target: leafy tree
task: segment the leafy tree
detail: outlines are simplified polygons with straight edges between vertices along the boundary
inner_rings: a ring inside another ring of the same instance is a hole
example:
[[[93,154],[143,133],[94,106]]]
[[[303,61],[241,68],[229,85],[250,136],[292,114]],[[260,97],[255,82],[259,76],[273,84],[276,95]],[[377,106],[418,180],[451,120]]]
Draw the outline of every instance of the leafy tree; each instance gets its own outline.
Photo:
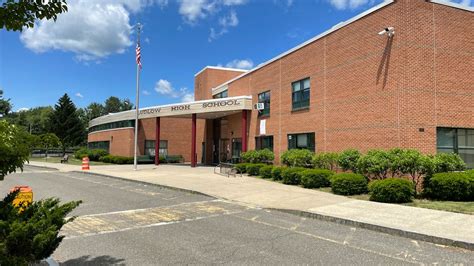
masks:
[[[323,169],[327,169],[332,171],[336,171],[337,170],[339,165],[338,164],[339,154],[337,153],[325,152],[327,153],[322,152],[324,153],[318,153],[314,155],[312,159],[312,163],[315,168]]]
[[[400,173],[402,175],[408,175],[414,186],[416,193],[419,193],[421,189],[421,181],[426,178],[434,172],[434,162],[432,158],[428,155],[424,155],[417,150],[409,149],[401,149],[396,153],[400,156],[394,156],[393,161],[392,167],[393,171]]]
[[[392,156],[389,152],[382,150],[369,150],[368,153],[360,157],[357,162],[357,167],[359,172],[364,175],[370,179],[385,179],[390,172],[392,164]]]
[[[10,173],[16,172],[16,169],[19,168],[23,171],[23,165],[28,159],[30,152],[30,142],[31,140],[26,132],[20,128],[14,125],[9,124],[6,120],[0,120],[0,180],[3,180],[6,175]]]
[[[46,157],[48,156],[48,152],[50,148],[54,147],[58,147],[62,144],[61,143],[59,139],[55,134],[51,133],[47,133],[39,136],[39,141],[40,147],[45,148],[46,150]]]
[[[101,116],[105,114],[105,107],[101,104],[96,102],[92,102],[94,103],[89,104],[85,110],[86,110],[87,117],[91,120]]]
[[[360,157],[361,157],[361,153],[358,150],[354,149],[350,149],[343,151],[339,156],[338,163],[344,171],[346,171],[350,170],[355,173],[357,172],[357,162]]]
[[[67,147],[75,146],[81,144],[85,141],[85,126],[79,117],[78,112],[74,104],[68,95],[64,94],[59,100],[50,116],[50,132],[54,133],[59,139],[64,153]]]
[[[49,120],[50,116],[54,109],[50,106],[46,106],[44,107],[40,107],[32,108],[26,111],[14,112],[10,113],[7,117],[10,123],[15,124],[24,128],[24,129],[32,134],[41,135],[49,132]]]
[[[10,102],[10,99],[4,99],[3,96],[3,90],[0,90],[0,117],[7,115],[11,112],[12,106]]]
[[[67,11],[67,5],[65,0],[38,1],[24,0],[14,1],[16,0],[1,1],[4,2],[0,8],[0,28],[15,31],[22,31],[24,27],[33,28],[35,20],[48,19],[52,19],[56,22],[57,15]]]
[[[30,265],[48,257],[52,254],[65,236],[59,236],[60,229],[67,223],[72,221],[75,217],[65,219],[67,215],[81,203],[81,201],[77,201],[66,203],[61,205],[58,199],[53,198],[37,201],[29,205],[21,206],[23,211],[11,204],[18,192],[18,190],[7,195],[0,203],[0,265]]]
[[[115,113],[123,111],[131,110],[133,108],[133,104],[131,103],[129,99],[120,100],[118,97],[112,96],[105,101],[104,112],[103,114]]]

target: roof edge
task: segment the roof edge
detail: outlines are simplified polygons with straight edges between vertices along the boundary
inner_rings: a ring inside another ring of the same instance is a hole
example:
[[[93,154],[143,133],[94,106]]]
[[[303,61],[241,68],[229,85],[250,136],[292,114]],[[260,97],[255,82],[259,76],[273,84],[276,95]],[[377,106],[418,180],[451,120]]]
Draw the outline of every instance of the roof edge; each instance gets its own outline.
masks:
[[[228,84],[257,70],[267,65],[284,57],[289,54],[302,48],[324,37],[329,34],[338,30],[366,16],[382,8],[395,2],[395,0],[387,0],[345,21],[339,23],[331,27],[330,29],[323,32],[297,46],[290,49],[265,62],[260,64],[256,67],[234,78],[219,85],[212,89],[212,93],[214,96],[214,91],[219,89],[221,87]]]
[[[468,11],[473,12],[474,12],[474,7],[462,5],[462,4],[451,2],[444,0],[429,0],[429,2],[436,4],[444,5],[447,6],[451,7]]]
[[[249,70],[233,68],[222,67],[216,66],[205,66],[205,67],[195,74],[194,75],[195,77],[200,74],[207,69],[224,70],[231,71],[244,72],[248,72]]]

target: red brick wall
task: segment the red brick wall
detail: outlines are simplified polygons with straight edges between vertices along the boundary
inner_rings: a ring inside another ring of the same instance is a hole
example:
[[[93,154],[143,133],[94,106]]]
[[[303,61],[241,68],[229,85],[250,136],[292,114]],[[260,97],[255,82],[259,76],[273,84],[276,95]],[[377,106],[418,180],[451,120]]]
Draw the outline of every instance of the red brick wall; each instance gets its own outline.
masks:
[[[208,99],[212,99],[212,88],[225,82],[242,74],[244,72],[237,71],[218,69],[207,68],[195,77],[195,84],[194,82],[195,93],[194,91],[196,101],[201,100]]]
[[[88,142],[103,141],[110,141],[109,152],[110,154],[122,156],[133,156],[134,148],[133,146],[134,142],[134,128],[126,128],[124,129],[117,129],[105,131],[93,132],[88,135]]]
[[[271,90],[271,115],[267,119],[267,135],[274,135],[274,147],[277,157],[287,149],[287,133],[316,132],[316,151],[338,151],[349,148],[357,148],[363,151],[373,148],[386,148],[397,147],[416,148],[424,152],[436,153],[436,126],[444,126],[474,128],[474,85],[472,74],[474,63],[474,18],[471,12],[423,1],[399,0],[274,62],[229,84],[229,96],[252,95],[255,103],[259,92]],[[311,101],[309,110],[291,112],[291,83],[306,77],[311,77]],[[255,136],[259,135],[259,120],[256,112],[252,112],[249,131],[249,149],[255,148]],[[376,34],[386,26],[394,26],[396,33],[392,40]]]

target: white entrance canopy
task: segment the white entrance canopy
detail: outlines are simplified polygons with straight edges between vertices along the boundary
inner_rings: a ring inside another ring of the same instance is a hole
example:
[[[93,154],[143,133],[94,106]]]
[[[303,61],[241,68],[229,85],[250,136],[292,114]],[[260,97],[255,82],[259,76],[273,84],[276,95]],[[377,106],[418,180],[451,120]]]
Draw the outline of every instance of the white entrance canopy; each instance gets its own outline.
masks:
[[[191,118],[194,113],[196,117],[200,119],[213,119],[237,113],[241,113],[244,110],[252,110],[252,96],[239,96],[237,97],[232,97],[198,101],[150,107],[142,108],[139,111],[139,119],[162,117],[172,117]],[[117,113],[113,113],[93,119],[89,122],[89,127],[114,122],[135,119],[136,110],[133,110],[126,111]]]

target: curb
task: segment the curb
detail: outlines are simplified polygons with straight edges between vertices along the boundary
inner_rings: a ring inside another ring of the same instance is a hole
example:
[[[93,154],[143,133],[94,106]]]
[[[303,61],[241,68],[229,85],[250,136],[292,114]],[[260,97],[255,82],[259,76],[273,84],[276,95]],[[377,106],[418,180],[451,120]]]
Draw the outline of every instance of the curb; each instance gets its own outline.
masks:
[[[263,209],[276,211],[290,214],[325,221],[332,222],[344,225],[353,226],[374,231],[388,234],[436,244],[458,247],[461,248],[474,251],[474,243],[459,241],[441,237],[434,236],[388,227],[347,219],[299,210],[289,209],[284,209],[265,207],[260,207]],[[71,173],[95,175],[95,176],[106,177],[126,181],[149,185],[193,194],[201,195],[217,199],[218,197],[207,194],[197,191],[164,185],[151,183],[143,181],[129,179],[120,177],[97,173],[80,171],[71,171]],[[226,200],[225,198],[221,198]]]
[[[458,247],[469,250],[474,251],[474,243],[467,242],[461,241],[419,233],[378,225],[362,222],[331,216],[311,212],[296,210],[288,209],[268,208],[264,208],[266,209],[300,216],[325,221],[332,222],[344,225],[352,226],[388,234],[418,240],[435,244]]]
[[[197,191],[180,188],[164,185],[159,184],[151,183],[144,181],[129,179],[115,176],[97,173],[92,172],[76,171],[70,171],[70,173],[82,174],[91,175],[110,178],[131,182],[137,183],[145,185],[149,185],[157,187],[164,188],[177,191],[189,193],[199,195],[210,197],[214,199],[217,199],[217,197]]]
[[[43,169],[48,170],[59,171],[59,169],[57,168],[43,166],[39,166],[35,165],[25,164],[24,167],[29,167]]]

